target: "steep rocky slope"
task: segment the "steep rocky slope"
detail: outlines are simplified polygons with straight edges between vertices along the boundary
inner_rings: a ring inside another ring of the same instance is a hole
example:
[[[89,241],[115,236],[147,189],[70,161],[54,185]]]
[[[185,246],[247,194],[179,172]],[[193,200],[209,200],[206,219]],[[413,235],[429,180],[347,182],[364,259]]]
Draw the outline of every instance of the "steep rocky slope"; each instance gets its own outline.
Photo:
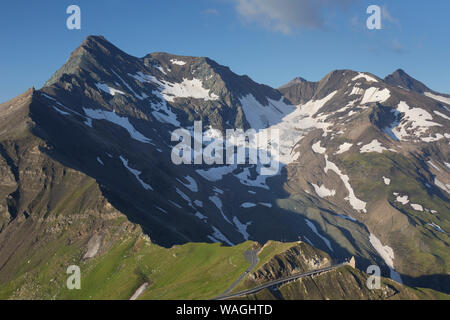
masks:
[[[410,300],[423,299],[450,299],[450,296],[428,289],[408,287],[386,278],[380,278],[380,289],[369,289],[367,283],[369,275],[349,265],[345,265],[333,270],[310,276],[306,276],[275,287],[267,288],[256,293],[237,299],[264,300],[280,299],[289,300],[389,300],[406,299]],[[252,288],[270,281],[283,278],[296,273],[302,273],[336,264],[327,254],[304,243],[300,242],[276,254],[246,277],[238,289]],[[271,244],[275,247],[280,244]]]
[[[101,37],[88,37],[40,91],[34,89],[0,106],[0,254],[0,281],[14,281],[45,268],[45,257],[55,256],[64,264],[66,245],[76,251],[79,259],[105,253],[127,239],[148,237],[153,244],[167,248],[188,243],[219,242],[232,246],[252,240],[264,243],[268,240],[297,241],[299,237],[338,261],[354,255],[362,271],[370,264],[379,264],[386,275],[410,285],[448,291],[449,257],[449,137],[450,105],[445,94],[436,93],[400,71],[384,80],[370,74],[346,70],[334,70],[317,83],[296,79],[278,90],[256,83],[246,76],[240,76],[209,58],[178,56],[166,53],[153,53],[141,58],[130,56]],[[263,164],[175,164],[171,158],[174,130],[183,128],[192,134],[196,120],[201,120],[204,133],[203,146],[223,142],[220,136],[227,129],[253,129],[257,138],[278,130],[281,140],[251,148],[264,151],[277,149],[271,160],[278,170],[272,175],[262,175]]]

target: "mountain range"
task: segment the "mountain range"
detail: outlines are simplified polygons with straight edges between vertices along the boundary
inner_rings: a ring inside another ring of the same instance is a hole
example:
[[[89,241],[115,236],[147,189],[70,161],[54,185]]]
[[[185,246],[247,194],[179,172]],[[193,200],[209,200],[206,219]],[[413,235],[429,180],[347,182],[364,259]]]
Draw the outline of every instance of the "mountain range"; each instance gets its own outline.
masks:
[[[226,289],[248,267],[242,252],[257,248],[260,262],[241,285],[249,287],[263,282],[250,279],[273,279],[298,270],[299,261],[326,257],[328,261],[342,261],[354,255],[357,269],[330,271],[329,277],[342,280],[354,294],[350,296],[324,291],[312,293],[313,298],[422,298],[425,291],[428,298],[450,293],[450,202],[450,164],[449,153],[450,95],[435,92],[400,69],[383,79],[369,73],[336,69],[316,83],[298,77],[278,89],[254,82],[249,76],[242,76],[208,58],[181,56],[158,52],[139,58],[127,54],[100,36],[89,36],[70,56],[65,64],[38,91],[33,88],[0,106],[0,298],[127,298],[144,283],[148,286],[142,298],[212,298]],[[202,129],[214,140],[228,129],[253,129],[258,136],[278,130],[280,136],[276,160],[280,170],[274,175],[261,176],[258,164],[174,164],[171,158],[174,130],[181,128],[192,133],[195,121],[202,121]],[[362,280],[369,265],[380,265],[387,286],[382,293],[373,294],[367,291]],[[65,289],[66,269],[70,264],[81,265],[85,289],[76,292]],[[265,293],[259,298],[308,298],[296,292],[306,279],[285,286],[282,296]],[[260,277],[268,268],[277,269],[269,278]],[[291,263],[275,263],[287,258]]]

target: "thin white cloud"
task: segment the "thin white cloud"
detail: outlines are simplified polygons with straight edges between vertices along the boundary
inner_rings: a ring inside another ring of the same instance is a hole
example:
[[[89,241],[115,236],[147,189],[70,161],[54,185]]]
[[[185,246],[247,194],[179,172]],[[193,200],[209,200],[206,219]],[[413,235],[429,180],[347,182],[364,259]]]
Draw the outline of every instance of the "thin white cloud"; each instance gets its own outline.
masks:
[[[396,37],[392,42],[391,46],[392,50],[393,50],[398,53],[403,53],[405,52],[405,48],[404,47]]]
[[[321,29],[325,27],[325,11],[337,8],[343,8],[355,0],[234,0],[236,11],[245,22],[256,23],[263,26],[268,29],[288,34],[297,29],[306,28]]]
[[[386,21],[390,23],[400,25],[400,23],[397,19],[393,17],[385,5],[381,7],[381,14],[383,23],[385,24]]]
[[[218,15],[219,13],[219,11],[217,9],[213,8],[209,8],[204,10],[203,9],[202,13],[208,15]]]

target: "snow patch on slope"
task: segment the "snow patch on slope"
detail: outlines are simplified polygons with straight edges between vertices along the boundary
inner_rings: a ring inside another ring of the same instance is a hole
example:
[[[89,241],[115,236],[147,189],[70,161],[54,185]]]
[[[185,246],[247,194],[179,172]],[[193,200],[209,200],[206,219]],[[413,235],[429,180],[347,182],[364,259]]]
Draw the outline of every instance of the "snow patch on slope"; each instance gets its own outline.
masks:
[[[177,180],[187,188],[193,192],[198,192],[198,185],[194,178],[192,178],[192,177],[188,175],[184,177],[188,182],[189,183],[185,183],[178,179]]]
[[[239,233],[241,233],[245,240],[249,240],[249,235],[247,231],[247,227],[253,222],[250,221],[245,224],[243,224],[239,221],[237,217],[233,217],[233,221]]]
[[[140,177],[141,171],[139,171],[128,166],[128,160],[120,156],[120,158],[124,166],[135,176],[138,181],[143,187],[144,189],[153,191],[153,188],[142,180]]]
[[[370,143],[361,147],[360,152],[361,153],[369,153],[374,152],[381,153],[387,149],[382,146],[380,142],[376,139],[375,139]]]
[[[360,103],[360,104],[364,104],[376,102],[380,102],[380,103],[384,102],[390,98],[390,91],[387,89],[380,90],[379,88],[371,87],[365,91],[364,95]]]
[[[316,143],[312,145],[312,150],[316,153],[320,154],[324,154],[326,152],[326,148],[324,148],[320,146],[321,142],[322,141],[320,141],[316,142]]]
[[[332,162],[328,160],[328,156],[326,154],[325,156],[326,165],[323,172],[327,173],[329,169],[330,170],[336,173],[341,179],[346,187],[349,194],[344,200],[348,201],[353,208],[358,211],[361,211],[365,213],[367,212],[366,207],[366,202],[362,201],[363,200],[358,199],[354,193],[354,191],[349,182],[349,180],[350,180],[348,175],[344,175],[338,167]]]
[[[95,84],[98,89],[107,93],[113,96],[118,93],[118,94],[122,94],[124,95],[125,93],[117,89],[112,88],[105,84],[97,83]]]
[[[101,109],[91,109],[83,108],[84,113],[85,112],[86,116],[92,119],[99,120],[105,120],[116,124],[127,130],[131,137],[136,140],[142,142],[147,143],[151,143],[151,140],[146,137],[136,130],[127,117],[123,117],[118,115],[113,111],[109,111]]]
[[[225,237],[215,226],[211,226],[213,230],[213,234],[208,236],[209,239],[214,242],[225,242],[229,244],[231,246],[235,245]]]
[[[319,233],[315,225],[309,220],[305,218],[306,223],[309,228],[320,238],[324,241],[328,248],[332,251],[334,251],[331,246],[331,245],[330,241]]]
[[[314,188],[317,195],[322,198],[327,197],[334,196],[336,192],[335,190],[331,190],[326,188],[325,185],[321,185],[320,188],[318,185],[314,184],[311,185],[314,187]]]
[[[405,205],[410,202],[409,201],[409,200],[407,195],[401,196],[397,193],[394,193],[394,196],[396,196],[396,202],[398,202],[404,205]]]
[[[218,209],[224,219],[225,220],[229,223],[232,224],[230,220],[226,217],[223,211],[223,205],[221,199],[216,195],[212,196],[210,196],[209,199]]]
[[[390,278],[395,281],[402,284],[402,280],[400,275],[395,271],[394,266],[394,252],[392,248],[388,246],[384,246],[381,242],[376,236],[371,233],[370,232],[369,240],[372,245],[378,253],[388,266],[390,270]]]
[[[350,150],[350,148],[354,145],[351,143],[343,143],[342,146],[341,144],[335,154],[338,155],[336,154],[341,154],[349,150]]]
[[[449,117],[442,113],[438,111],[433,111],[435,114],[447,120],[450,120],[450,117]]]
[[[397,107],[397,109],[393,111],[396,114],[397,118],[400,118],[400,114],[402,114],[401,120],[396,122],[395,124],[391,125],[391,130],[392,132],[398,140],[403,140],[412,136],[419,137],[423,136],[430,127],[435,126],[441,126],[441,124],[430,121],[433,120],[432,115],[425,110],[420,108],[409,107],[405,101],[401,101]]]
[[[368,82],[378,82],[378,80],[373,77],[370,76],[364,73],[359,73],[358,75],[351,79],[353,80],[351,81],[355,81],[361,78],[365,79]]]
[[[179,60],[175,59],[171,59],[170,61],[172,64],[181,65],[181,66],[186,64],[186,62]]]
[[[248,94],[239,99],[247,121],[250,125],[252,129],[258,130],[267,128],[278,123],[282,121],[283,117],[284,117],[295,109],[295,107],[284,103],[284,98],[283,97],[278,101],[267,98],[268,102],[267,106],[262,105],[252,94]]]
[[[430,92],[425,92],[424,95],[429,97],[440,102],[442,102],[450,105],[450,99],[449,97],[439,96],[441,95],[436,95]]]

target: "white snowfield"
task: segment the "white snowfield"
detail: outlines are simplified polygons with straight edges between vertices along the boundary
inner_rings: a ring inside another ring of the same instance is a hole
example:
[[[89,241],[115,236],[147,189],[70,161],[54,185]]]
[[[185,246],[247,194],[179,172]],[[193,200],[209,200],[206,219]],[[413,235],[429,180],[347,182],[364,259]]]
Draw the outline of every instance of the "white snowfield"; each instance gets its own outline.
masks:
[[[116,94],[122,94],[124,95],[125,93],[117,89],[112,88],[105,84],[97,83],[95,84],[98,89],[107,93],[113,96]]]
[[[372,245],[378,253],[382,259],[383,259],[390,269],[390,278],[395,281],[402,284],[402,280],[400,275],[395,271],[394,264],[394,252],[392,248],[388,246],[384,246],[381,242],[376,236],[371,233],[370,232],[369,240]]]
[[[316,143],[312,145],[312,150],[316,153],[320,154],[324,154],[326,152],[326,148],[324,148],[320,146],[321,142],[322,141],[320,141],[316,142]]]
[[[373,152],[382,153],[382,152],[387,150],[386,148],[382,146],[380,142],[376,139],[375,139],[370,143],[361,147],[360,149],[360,153],[369,153]]]
[[[340,177],[344,184],[349,194],[344,200],[348,201],[353,208],[357,211],[367,213],[366,206],[367,203],[357,198],[352,187],[351,186],[349,180],[350,180],[348,175],[344,175],[338,167],[332,162],[328,160],[328,156],[326,154],[325,157],[326,165],[323,172],[327,173],[329,169],[330,170],[334,172]]]
[[[311,185],[314,187],[314,188],[317,195],[322,198],[334,196],[336,193],[336,191],[335,190],[331,190],[326,188],[325,185],[321,185],[320,188],[318,185],[314,184]]]
[[[252,129],[258,130],[265,129],[269,127],[277,124],[281,122],[284,117],[295,110],[295,107],[284,103],[284,98],[283,97],[278,101],[267,98],[268,102],[267,106],[262,105],[252,94],[248,94],[239,99],[246,118]]]
[[[450,193],[450,184],[446,184],[442,182],[436,178],[434,180],[434,184],[440,188],[441,189],[447,192],[448,193]]]
[[[259,204],[266,207],[271,208],[273,206],[272,203],[266,203],[260,202]]]
[[[396,198],[396,202],[398,202],[404,205],[408,204],[409,202],[408,196],[407,195],[401,196],[397,193],[393,193]]]
[[[216,194],[224,194],[224,191],[222,189],[218,188],[215,186],[214,185],[213,190]]]
[[[63,115],[70,115],[70,113],[63,111],[59,109],[55,106],[53,106],[54,110]]]
[[[203,202],[200,200],[194,200],[194,204],[198,207],[203,207]]]
[[[142,83],[152,83],[158,86],[158,90],[151,92],[154,94],[162,101],[157,104],[152,104],[151,107],[156,110],[152,113],[158,121],[168,123],[176,126],[180,126],[180,122],[178,121],[176,116],[166,102],[174,102],[176,98],[185,98],[202,99],[206,101],[217,100],[219,97],[208,89],[204,88],[201,80],[196,78],[190,79],[185,79],[180,83],[175,83],[163,80],[159,80],[153,76],[142,72],[138,72],[135,74],[127,74],[131,77]]]
[[[415,204],[411,203],[410,205],[414,210],[423,212],[424,209],[423,209],[422,205],[418,204]]]
[[[238,232],[242,234],[242,235],[245,240],[249,240],[249,235],[247,231],[247,227],[253,222],[250,221],[243,225],[235,215],[233,218],[233,221],[236,227]]]
[[[163,80],[159,80],[153,76],[139,72],[135,75],[129,74],[129,75],[137,80],[142,83],[153,83],[159,86],[159,91],[165,100],[170,102],[174,102],[175,98],[192,98],[208,100],[217,100],[218,96],[214,94],[210,94],[210,90],[203,87],[203,83],[200,79],[194,78],[190,80],[185,78],[181,83],[174,83],[167,81]]]
[[[360,88],[356,86],[355,85],[349,95],[362,95],[364,93],[364,89]],[[345,111],[349,106],[347,106],[345,110],[339,110],[339,112],[341,111]]]
[[[225,242],[229,244],[230,246],[234,246],[234,244],[225,237],[215,226],[211,226],[213,230],[213,234],[207,237],[212,241],[215,242]]]
[[[317,229],[313,222],[305,218],[305,221],[307,225],[317,236],[323,240],[326,245],[332,252],[334,251],[329,240],[325,237],[320,234]]]
[[[341,154],[348,151],[353,145],[352,143],[344,143],[342,144],[341,144],[335,154],[338,155],[336,154]]]
[[[205,222],[207,221],[207,217],[200,212],[198,210],[195,214],[195,216],[201,220],[205,221]]]
[[[362,105],[375,102],[379,102],[381,103],[387,101],[390,97],[390,92],[387,88],[380,90],[381,89],[375,87],[371,87],[364,92],[364,95],[360,103]]]
[[[167,75],[166,71],[164,70],[162,66],[158,65],[154,65],[156,66],[152,66],[155,68],[165,75]],[[168,70],[169,72],[171,71],[169,70]]]
[[[153,108],[152,114],[156,119],[157,120],[162,123],[167,123],[172,125],[176,127],[180,126],[180,122],[178,121],[177,116],[167,104],[166,100],[164,98],[159,91],[153,91],[153,95],[154,94],[159,98],[161,102],[157,103],[152,103],[151,106],[152,110]]]
[[[390,185],[391,181],[392,180],[388,178],[383,176],[384,177],[382,177],[385,184],[386,185]]]
[[[181,66],[186,64],[186,62],[179,60],[175,59],[171,59],[170,62],[173,64],[177,65],[181,65]]]
[[[224,165],[226,166],[215,167],[208,169],[198,169],[197,168],[196,173],[200,175],[207,180],[212,181],[212,182],[221,180],[224,176],[230,173],[234,170],[236,169],[236,167],[231,165]]]
[[[233,175],[237,178],[238,178],[241,184],[251,187],[256,187],[263,188],[269,190],[270,190],[269,186],[267,185],[266,180],[271,176],[267,175],[263,175],[259,174],[256,175],[255,179],[251,179],[251,175],[250,170],[248,167],[244,168],[243,168],[242,172]],[[261,165],[259,163],[257,166],[256,172],[260,172]]]
[[[243,208],[248,208],[255,207],[256,205],[255,203],[245,202],[246,203],[242,203],[241,206]]]
[[[410,108],[406,102],[401,101],[394,112],[399,119],[401,114],[401,120],[396,122],[391,125],[391,130],[397,139],[403,141],[408,139],[412,137],[421,138],[423,141],[428,142],[435,141],[445,137],[440,135],[435,138],[431,137],[426,138],[423,137],[426,133],[430,127],[437,126],[443,126],[440,124],[432,121],[433,119],[432,115],[424,109],[420,108]]]
[[[433,111],[435,114],[447,120],[450,120],[450,117],[449,117],[442,113],[438,111]]]
[[[428,223],[427,225],[431,226],[431,227],[437,231],[442,233],[446,233],[440,226],[434,223]]]
[[[363,79],[364,79],[368,82],[378,82],[378,80],[371,76],[364,73],[360,73],[351,80],[354,81],[355,81],[362,78]]]
[[[120,157],[120,158],[124,166],[133,174],[144,189],[152,191],[153,189],[152,187],[143,181],[140,177],[141,171],[139,171],[128,166],[128,160],[121,156]]]
[[[212,196],[210,196],[209,199],[218,209],[225,221],[226,221],[230,224],[232,224],[231,222],[226,216],[223,211],[223,205],[221,199],[216,195]]]
[[[176,98],[190,98],[207,100],[216,100],[220,97],[213,93],[210,93],[209,89],[204,88],[201,80],[196,78],[190,79],[183,79],[183,82],[179,83],[172,83],[163,81],[165,84],[161,91],[162,94],[166,100],[170,102],[174,102]]]
[[[188,182],[189,183],[185,183],[179,179],[176,179],[187,188],[193,192],[198,192],[198,185],[195,179],[188,175],[184,177]]]
[[[424,95],[429,97],[440,102],[442,102],[446,104],[450,105],[450,98],[434,94],[430,92],[425,92]]]
[[[134,96],[140,100],[144,100],[144,99],[148,98],[148,95],[144,93],[142,93],[142,95],[137,94],[123,78],[118,75],[115,71],[111,70],[112,72],[125,86]]]
[[[428,163],[426,164],[428,164],[438,171],[442,171],[438,168],[440,167],[438,167],[430,160],[426,162]]]
[[[335,95],[337,90],[322,99],[308,101],[305,105],[294,106],[285,103],[282,96],[278,102],[269,98],[267,106],[260,104],[253,95],[249,94],[240,99],[245,116],[251,127],[257,131],[256,138],[258,142],[258,149],[263,149],[267,150],[267,143],[262,145],[258,141],[267,141],[266,137],[270,137],[271,130],[278,130],[279,134],[279,155],[275,154],[274,160],[278,162],[282,165],[286,165],[297,160],[300,155],[293,149],[303,137],[308,130],[315,128],[323,129],[325,137],[327,134],[327,129],[331,124],[323,121],[314,115]]]
[[[245,208],[250,208],[254,207],[258,205],[263,205],[261,206],[270,207],[268,208],[272,207],[272,204],[270,203],[263,203],[261,202],[257,204],[250,202],[246,202],[242,203],[240,207]]]
[[[120,126],[126,130],[127,130],[131,137],[136,140],[142,142],[147,143],[151,143],[151,139],[146,137],[138,131],[135,128],[130,122],[128,118],[124,116],[124,117],[118,115],[113,111],[109,111],[102,109],[94,109],[82,108],[87,117],[97,120],[105,120],[113,123]]]

